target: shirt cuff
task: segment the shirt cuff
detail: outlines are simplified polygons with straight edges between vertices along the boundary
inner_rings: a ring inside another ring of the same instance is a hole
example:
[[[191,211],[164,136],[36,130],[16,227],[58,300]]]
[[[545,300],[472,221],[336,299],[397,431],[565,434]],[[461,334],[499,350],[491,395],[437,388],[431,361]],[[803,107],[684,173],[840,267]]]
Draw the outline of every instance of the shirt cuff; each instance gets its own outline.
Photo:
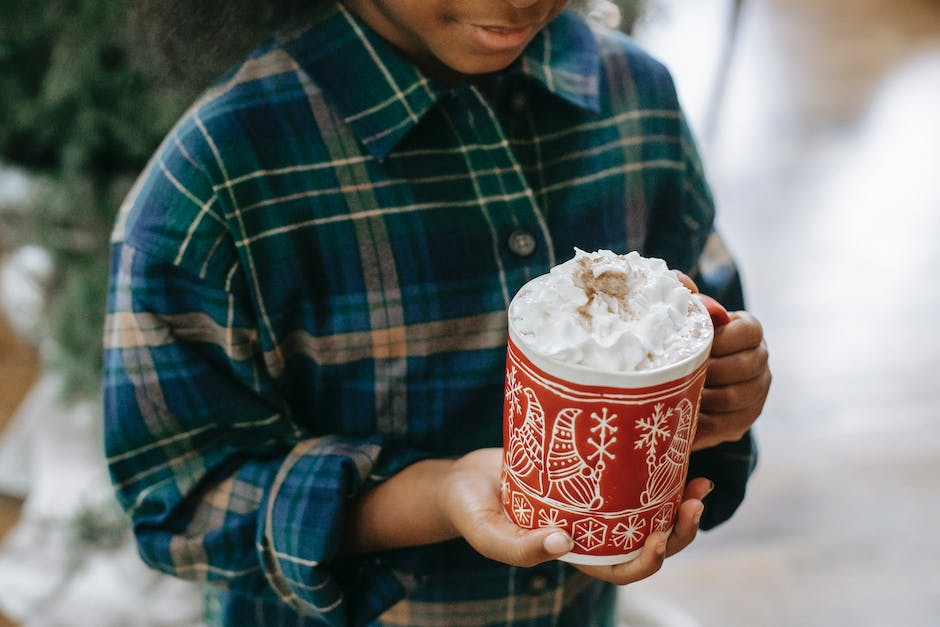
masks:
[[[384,448],[378,437],[358,440],[334,435],[300,442],[288,455],[274,480],[259,515],[263,517],[258,526],[258,549],[267,580],[282,600],[303,615],[314,616],[330,625],[365,624],[405,597],[414,581],[409,573],[400,572],[368,557],[336,560],[341,545],[346,509],[354,496],[414,462],[431,456],[393,445]]]
[[[728,520],[734,513],[744,499],[747,483],[757,463],[757,448],[752,434],[750,430],[737,442],[726,442],[710,448],[694,452],[691,457],[688,478],[705,477],[713,481],[716,488],[704,498],[705,507],[700,524],[701,529],[708,530]]]

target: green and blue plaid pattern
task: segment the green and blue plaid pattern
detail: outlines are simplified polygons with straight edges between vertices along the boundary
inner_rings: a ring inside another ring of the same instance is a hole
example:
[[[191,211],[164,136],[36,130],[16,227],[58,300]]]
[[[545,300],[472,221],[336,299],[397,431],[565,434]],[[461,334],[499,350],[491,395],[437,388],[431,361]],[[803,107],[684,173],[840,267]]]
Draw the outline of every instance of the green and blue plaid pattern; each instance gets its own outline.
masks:
[[[608,625],[614,590],[559,562],[526,570],[484,560],[462,540],[348,560],[337,554],[349,499],[418,459],[459,455],[479,447],[499,446],[508,301],[523,283],[573,255],[573,248],[641,251],[691,273],[712,231],[714,209],[669,73],[619,34],[593,31],[576,15],[564,12],[538,36],[512,68],[474,84],[452,87],[432,82],[337,3],[307,28],[262,47],[197,101],[160,147],[122,208],[114,233],[105,365],[106,451],[119,500],[131,516],[141,553],[148,564],[174,575],[215,584],[215,621],[232,625],[483,625]],[[738,504],[754,459],[749,439],[731,448],[707,451],[696,462],[703,473],[721,477],[706,514],[710,525],[727,518]]]

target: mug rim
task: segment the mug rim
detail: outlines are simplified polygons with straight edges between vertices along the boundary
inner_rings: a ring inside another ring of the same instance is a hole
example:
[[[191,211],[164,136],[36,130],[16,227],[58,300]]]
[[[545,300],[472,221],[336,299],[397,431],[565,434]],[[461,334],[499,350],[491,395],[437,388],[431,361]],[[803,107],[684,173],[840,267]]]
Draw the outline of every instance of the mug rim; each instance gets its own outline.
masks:
[[[712,336],[694,353],[676,362],[648,370],[626,371],[603,370],[585,365],[567,363],[541,354],[531,349],[514,326],[510,312],[516,300],[515,296],[507,309],[508,334],[513,345],[535,366],[546,373],[569,382],[580,385],[626,388],[648,387],[670,382],[692,374],[709,356],[714,338],[714,327],[705,305],[693,295],[693,305],[706,317]]]

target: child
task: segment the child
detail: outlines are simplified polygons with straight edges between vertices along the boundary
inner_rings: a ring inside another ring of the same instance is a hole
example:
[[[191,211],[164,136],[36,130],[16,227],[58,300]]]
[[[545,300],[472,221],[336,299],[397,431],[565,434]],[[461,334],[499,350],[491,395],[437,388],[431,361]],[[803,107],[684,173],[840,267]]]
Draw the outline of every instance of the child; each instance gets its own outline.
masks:
[[[212,584],[213,622],[230,625],[613,624],[615,587],[648,576],[704,528],[727,519],[739,503],[754,460],[748,429],[760,413],[770,380],[760,324],[744,311],[716,334],[689,483],[672,535],[654,533],[636,560],[614,567],[575,567],[553,559],[573,546],[565,529],[520,530],[503,516],[497,490],[508,301],[522,284],[572,255],[574,248],[642,251],[692,275],[712,228],[714,209],[668,73],[619,34],[592,29],[561,0],[347,0],[316,3],[305,25],[281,31],[205,93],[171,132],[123,205],[114,233],[111,286],[106,337],[106,447],[117,495],[132,518],[142,557],[156,569]]]

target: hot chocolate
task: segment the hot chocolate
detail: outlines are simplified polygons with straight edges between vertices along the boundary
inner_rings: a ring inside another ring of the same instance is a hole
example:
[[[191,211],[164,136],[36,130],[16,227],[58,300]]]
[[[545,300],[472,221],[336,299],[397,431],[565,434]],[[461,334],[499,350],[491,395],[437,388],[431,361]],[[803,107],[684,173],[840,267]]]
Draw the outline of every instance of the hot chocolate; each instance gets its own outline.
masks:
[[[714,333],[707,305],[691,293],[661,259],[645,259],[636,253],[618,255],[606,250],[589,253],[578,250],[574,258],[525,284],[510,304],[503,430],[505,455],[500,489],[505,512],[514,523],[525,528],[549,526],[565,529],[575,543],[572,551],[559,559],[584,564],[615,564],[634,558],[650,533],[669,530],[674,523],[688,469],[710,348]]]
[[[509,311],[510,322],[527,348],[547,358],[604,371],[625,372],[655,369],[670,365],[697,353],[712,340],[713,331],[708,315],[694,302],[695,298],[661,259],[641,257],[636,251],[621,256],[605,249],[590,253],[576,249],[575,257],[528,283],[515,297]]]

